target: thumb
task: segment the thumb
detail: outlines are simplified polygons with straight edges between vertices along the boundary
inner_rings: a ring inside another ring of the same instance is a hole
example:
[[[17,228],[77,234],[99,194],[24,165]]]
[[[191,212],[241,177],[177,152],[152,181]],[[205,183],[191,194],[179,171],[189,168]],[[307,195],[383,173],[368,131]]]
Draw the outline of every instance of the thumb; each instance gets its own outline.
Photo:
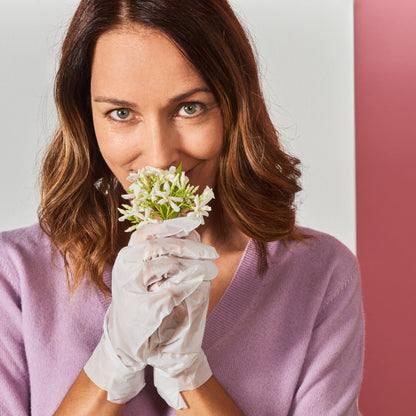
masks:
[[[138,228],[132,235],[130,239],[129,245],[137,244],[142,241],[154,238],[169,237],[175,236],[179,238],[186,237],[192,233],[201,223],[200,219],[188,217],[178,217],[176,218],[167,220],[157,223],[148,223]]]

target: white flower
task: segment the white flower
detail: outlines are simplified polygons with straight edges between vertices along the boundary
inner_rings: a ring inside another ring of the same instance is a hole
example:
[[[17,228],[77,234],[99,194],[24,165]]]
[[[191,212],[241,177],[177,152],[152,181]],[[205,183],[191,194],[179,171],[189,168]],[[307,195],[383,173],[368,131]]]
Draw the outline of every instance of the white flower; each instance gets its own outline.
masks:
[[[164,185],[164,192],[159,190],[160,191],[156,191],[156,195],[160,196],[161,198],[158,202],[158,204],[163,204],[168,202],[172,208],[175,212],[179,212],[181,210],[175,202],[179,202],[177,203],[183,202],[183,198],[181,197],[170,196],[170,193],[171,189],[169,183],[170,182],[165,182]]]
[[[122,197],[124,199],[132,199],[136,197],[133,193],[129,193],[127,194],[123,194]]]
[[[187,216],[189,217],[196,218],[200,219],[202,225],[205,224],[204,218],[202,217],[209,215],[208,211],[211,211],[211,207],[207,205],[206,205],[209,201],[208,199],[204,199],[197,195],[194,198],[194,204],[193,211],[189,212]]]
[[[204,224],[204,217],[208,216],[208,212],[212,209],[207,204],[214,196],[212,190],[207,186],[201,195],[197,195],[198,187],[189,185],[189,180],[181,168],[181,163],[178,167],[172,166],[167,170],[147,166],[128,176],[128,180],[132,182],[127,195],[123,195],[124,199],[130,200],[130,205],[122,204],[122,208],[118,208],[122,215],[118,220],[123,221],[126,219],[130,220],[133,224],[127,231],[131,231],[140,227],[144,224],[157,222],[186,215],[200,219],[201,224]]]
[[[147,175],[151,176],[150,175],[160,176],[165,174],[165,172],[164,170],[159,168],[155,168],[151,166],[146,166],[146,167],[141,169],[140,171],[147,176]]]
[[[131,215],[135,215],[139,212],[140,213],[145,212],[145,210],[146,206],[144,206],[146,202],[146,196],[142,196],[141,198],[137,198],[132,201],[131,210],[130,208],[131,214]]]
[[[156,223],[159,221],[156,219],[151,218],[151,208],[149,207],[145,209],[144,214],[140,213],[136,213],[136,216],[142,220],[143,221],[139,223],[138,226],[139,227],[145,224],[152,223]]]
[[[160,194],[161,194],[159,182],[156,182],[151,191],[149,196],[150,196],[152,202],[156,202],[157,199]]]
[[[128,213],[124,215],[120,217],[119,216],[119,221],[122,222],[132,215],[129,213]]]
[[[175,188],[173,187],[178,186],[179,179],[180,175],[178,174],[174,175],[176,176],[170,177],[170,179],[169,180],[171,184],[171,188]]]
[[[127,178],[130,182],[134,182],[140,179],[140,175],[139,173],[135,174],[131,173],[133,174],[130,174]]]
[[[189,179],[186,175],[185,172],[182,172],[180,178],[180,183],[182,188],[185,188],[189,181]]]
[[[176,172],[176,168],[175,166],[171,166],[167,172],[165,172],[165,175],[168,180],[173,183],[177,175]]]
[[[137,196],[141,193],[145,192],[145,189],[141,183],[134,182],[129,188],[129,191],[131,191],[133,195]]]
[[[201,196],[201,199],[204,201],[204,205],[208,204],[212,199],[215,199],[214,193],[213,193],[212,189],[207,186],[206,187],[204,191]]]

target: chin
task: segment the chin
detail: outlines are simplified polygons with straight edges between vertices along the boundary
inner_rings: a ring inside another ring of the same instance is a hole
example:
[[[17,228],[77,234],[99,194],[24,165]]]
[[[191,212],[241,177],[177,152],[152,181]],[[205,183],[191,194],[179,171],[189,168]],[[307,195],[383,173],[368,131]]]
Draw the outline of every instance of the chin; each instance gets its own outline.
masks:
[[[216,182],[216,174],[208,174],[208,176],[204,170],[208,169],[201,164],[197,164],[191,169],[185,171],[186,176],[188,177],[191,185],[195,186],[199,186],[199,192],[203,192],[206,186],[213,188]]]

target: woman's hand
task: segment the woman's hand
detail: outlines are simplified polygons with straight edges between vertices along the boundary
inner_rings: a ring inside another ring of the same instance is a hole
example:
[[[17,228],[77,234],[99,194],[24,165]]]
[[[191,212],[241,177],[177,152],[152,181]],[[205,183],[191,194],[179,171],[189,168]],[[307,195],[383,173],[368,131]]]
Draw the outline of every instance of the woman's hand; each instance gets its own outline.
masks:
[[[147,363],[154,367],[154,382],[159,393],[170,406],[176,409],[183,409],[187,407],[181,396],[180,391],[192,390],[202,385],[213,375],[201,346],[204,332],[211,285],[211,281],[203,281],[198,287],[166,316],[160,326],[150,339],[151,348]]]
[[[217,268],[212,260],[218,257],[215,249],[200,243],[198,234],[193,230],[199,225],[198,221],[186,218],[179,218],[158,224],[149,224],[140,228],[132,237],[128,247],[121,249],[114,265],[112,287],[113,299],[104,319],[104,335],[84,369],[90,379],[99,387],[108,392],[108,400],[117,403],[124,403],[139,393],[144,386],[144,369],[150,353],[155,348],[151,336],[160,326],[164,318],[170,314],[174,308],[182,304],[184,300],[194,293],[203,282],[205,286],[217,275]],[[159,331],[159,336],[166,340],[170,337]],[[166,332],[170,329],[165,326]]]

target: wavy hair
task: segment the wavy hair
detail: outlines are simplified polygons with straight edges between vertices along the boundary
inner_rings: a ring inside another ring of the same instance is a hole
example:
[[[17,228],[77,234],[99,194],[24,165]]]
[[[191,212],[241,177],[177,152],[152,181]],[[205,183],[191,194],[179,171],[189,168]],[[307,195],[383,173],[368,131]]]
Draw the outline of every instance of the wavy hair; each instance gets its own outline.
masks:
[[[113,262],[117,253],[120,230],[117,209],[123,189],[102,158],[97,143],[93,126],[90,104],[90,85],[92,58],[97,39],[104,33],[112,29],[137,23],[161,31],[169,37],[211,88],[220,106],[224,122],[224,143],[219,166],[217,188],[217,205],[223,217],[232,220],[241,231],[253,239],[260,254],[259,269],[262,273],[267,266],[266,242],[276,240],[304,240],[307,236],[297,233],[295,225],[295,194],[301,190],[299,160],[285,153],[280,145],[277,132],[269,116],[259,82],[257,63],[247,34],[226,0],[82,0],[71,22],[63,43],[60,62],[55,82],[55,99],[59,120],[59,126],[45,155],[41,175],[41,201],[38,213],[41,227],[49,236],[63,257],[69,286],[72,293],[87,275],[105,295],[109,290],[101,278],[105,265]]]

